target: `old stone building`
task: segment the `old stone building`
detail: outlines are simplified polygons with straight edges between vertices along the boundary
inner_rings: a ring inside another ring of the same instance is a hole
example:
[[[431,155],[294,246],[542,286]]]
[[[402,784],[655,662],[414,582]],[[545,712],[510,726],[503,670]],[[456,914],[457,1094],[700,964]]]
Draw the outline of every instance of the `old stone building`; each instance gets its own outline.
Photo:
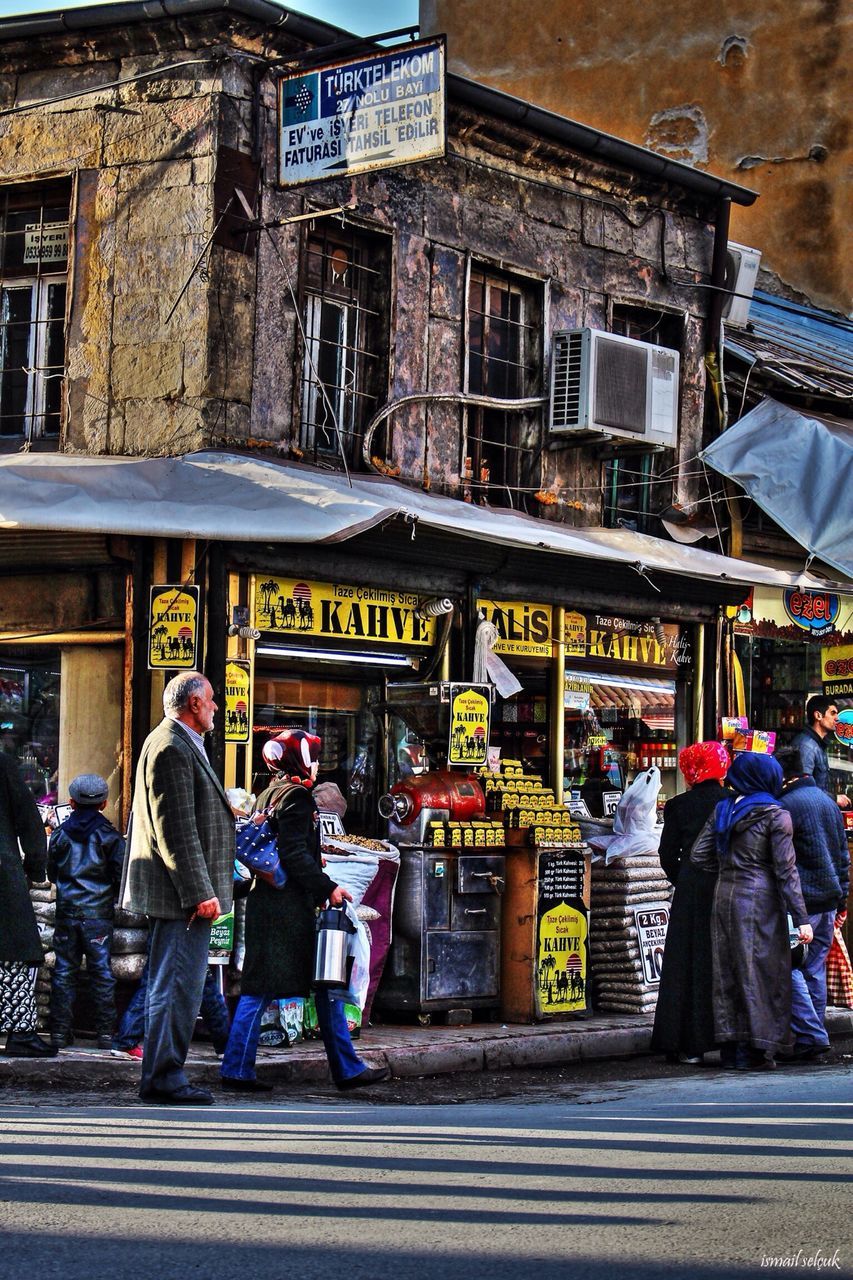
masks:
[[[225,640],[229,621],[252,614],[254,574],[282,574],[453,598],[459,620],[450,649],[468,667],[479,598],[540,600],[707,631],[712,653],[717,606],[743,594],[751,572],[662,539],[661,513],[694,497],[703,432],[706,354],[718,329],[709,282],[725,245],[722,210],[754,201],[749,190],[457,77],[448,78],[445,154],[424,162],[289,186],[279,180],[279,90],[283,76],[354,54],[346,34],[261,0],[143,5],[0,20],[0,153],[3,291],[0,468],[20,532],[2,537],[7,574],[0,597],[3,653],[29,689],[36,666],[59,703],[51,750],[33,748],[32,725],[14,731],[55,790],[84,765],[109,775],[127,808],[133,754],[157,712],[165,672],[149,671],[148,589],[155,584],[195,584],[202,590],[198,656],[219,681],[229,652],[254,660],[245,636]],[[587,327],[637,340],[628,348],[644,379],[655,359],[668,395],[663,436],[653,436],[650,418],[618,427],[625,397],[618,383],[612,431],[552,431],[551,384],[563,332]],[[220,764],[233,777],[251,776],[251,750],[219,743]],[[684,704],[682,726],[713,717],[713,669],[706,699]],[[308,519],[348,505],[353,509],[334,534]],[[107,709],[90,717],[92,690],[103,687]],[[286,490],[280,508],[264,506],[276,484]]]
[[[823,307],[848,315],[851,302],[849,235],[850,179],[850,9],[831,0],[815,0],[793,6],[780,0],[762,0],[747,4],[708,5],[697,1],[652,4],[620,0],[594,4],[560,0],[535,10],[518,0],[502,4],[500,24],[484,20],[484,6],[476,0],[422,0],[419,13],[424,32],[447,32],[450,68],[530,101],[584,120],[604,130],[758,189],[762,197],[755,206],[733,210],[732,239],[763,249],[763,263],[782,287]]]

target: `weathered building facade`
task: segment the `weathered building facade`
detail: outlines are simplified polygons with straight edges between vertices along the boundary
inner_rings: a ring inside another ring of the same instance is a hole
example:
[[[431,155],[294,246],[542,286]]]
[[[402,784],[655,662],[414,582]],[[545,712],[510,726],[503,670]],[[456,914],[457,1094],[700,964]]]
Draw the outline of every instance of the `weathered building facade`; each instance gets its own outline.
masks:
[[[247,513],[238,537],[160,515],[156,482],[146,481],[150,527],[115,517],[68,562],[61,537],[39,543],[50,598],[29,586],[30,534],[9,543],[0,612],[5,655],[23,669],[47,652],[63,691],[55,737],[65,752],[40,767],[61,790],[83,763],[113,778],[127,809],[133,753],[157,712],[164,673],[147,671],[149,586],[195,582],[202,590],[201,658],[218,684],[229,652],[253,659],[244,636],[225,640],[235,609],[253,610],[256,575],[453,596],[463,617],[451,643],[467,669],[480,598],[518,598],[694,629],[713,655],[718,604],[743,593],[742,583],[714,584],[658,538],[661,511],[694,498],[703,429],[706,355],[718,327],[707,283],[720,263],[721,209],[754,199],[749,191],[455,77],[449,77],[446,156],[432,161],[285,189],[278,180],[278,86],[282,74],[309,64],[344,34],[260,0],[208,4],[124,6],[118,26],[109,7],[0,22],[0,193],[3,199],[3,379],[0,388],[0,442],[8,453],[63,454],[69,485],[81,459],[172,458],[214,448],[272,461],[286,484],[333,473],[384,478],[388,493],[425,493],[535,521],[544,532],[523,555],[501,531],[454,537],[450,505],[441,532],[411,541],[418,517],[347,532],[345,552],[313,544],[299,527],[288,540]],[[587,326],[657,344],[679,355],[674,436],[668,448],[600,436],[566,439],[548,430],[555,334]],[[64,477],[57,471],[42,487],[31,529],[63,529]],[[547,554],[549,530],[592,527],[600,534],[568,558]],[[251,751],[219,744],[219,760],[232,779],[251,776]],[[685,707],[681,727],[714,719],[712,660],[704,697]],[[92,697],[69,696],[71,679],[107,691],[107,717],[87,714]],[[562,623],[547,642],[563,646]]]
[[[764,250],[763,264],[785,288],[823,307],[847,314],[851,303],[849,239],[850,170],[849,59],[851,20],[849,8],[824,0],[792,6],[779,0],[711,6],[692,0],[674,6],[614,1],[594,5],[565,0],[542,7],[531,21],[530,6],[516,0],[503,4],[500,24],[485,21],[483,6],[474,0],[422,0],[419,15],[424,32],[447,32],[450,69],[689,163],[757,188],[762,198],[753,208],[733,210],[732,239]]]

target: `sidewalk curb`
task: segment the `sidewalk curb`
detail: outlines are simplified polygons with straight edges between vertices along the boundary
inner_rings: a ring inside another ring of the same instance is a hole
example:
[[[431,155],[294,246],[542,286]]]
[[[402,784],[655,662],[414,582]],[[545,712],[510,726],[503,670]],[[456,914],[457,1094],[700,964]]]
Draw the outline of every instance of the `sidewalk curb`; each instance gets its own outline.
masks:
[[[607,1026],[605,1016],[587,1022],[551,1023],[528,1026],[475,1026],[464,1028],[429,1028],[415,1034],[411,1028],[373,1027],[356,1043],[361,1056],[372,1066],[389,1066],[393,1077],[402,1078],[532,1068],[630,1057],[649,1053],[653,1018],[642,1014],[633,1020],[618,1019],[620,1025]],[[0,1101],[5,1090],[21,1087],[60,1093],[70,1085],[94,1090],[136,1087],[140,1063],[81,1045],[48,1059],[7,1058],[0,1052]],[[325,1055],[320,1044],[312,1042],[275,1052],[263,1051],[258,1060],[258,1076],[269,1083],[331,1087]],[[220,1079],[220,1063],[209,1046],[194,1043],[187,1063],[193,1082],[214,1087]],[[831,1040],[853,1037],[853,1010],[834,1008],[827,1010],[826,1024]],[[410,1040],[416,1035],[420,1043],[395,1043],[395,1039]]]

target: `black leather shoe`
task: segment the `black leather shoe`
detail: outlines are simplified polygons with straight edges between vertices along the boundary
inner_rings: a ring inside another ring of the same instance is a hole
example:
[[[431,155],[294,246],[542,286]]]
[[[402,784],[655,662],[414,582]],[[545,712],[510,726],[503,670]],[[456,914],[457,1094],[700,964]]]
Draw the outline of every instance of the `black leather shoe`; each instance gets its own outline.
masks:
[[[341,1091],[347,1091],[371,1085],[386,1080],[390,1077],[390,1069],[385,1066],[380,1068],[367,1068],[356,1076],[336,1082],[337,1089]]]
[[[50,1044],[43,1040],[34,1032],[12,1032],[8,1034],[4,1052],[6,1056],[25,1058],[47,1058],[56,1056],[59,1048],[54,1044]]]
[[[206,1090],[188,1084],[179,1087],[174,1090],[163,1090],[155,1088],[151,1088],[140,1092],[139,1096],[142,1101],[167,1105],[212,1105],[214,1101],[213,1095]]]
[[[256,1079],[249,1079],[231,1078],[222,1076],[221,1079],[222,1088],[227,1091],[250,1093],[270,1092],[273,1088],[272,1084]]]

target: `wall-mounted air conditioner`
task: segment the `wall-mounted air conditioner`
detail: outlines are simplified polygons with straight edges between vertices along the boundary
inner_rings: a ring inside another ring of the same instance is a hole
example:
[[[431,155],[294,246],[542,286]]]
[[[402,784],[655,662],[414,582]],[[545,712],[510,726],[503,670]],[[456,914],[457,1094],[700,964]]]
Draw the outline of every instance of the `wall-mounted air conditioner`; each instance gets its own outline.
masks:
[[[555,332],[552,367],[549,433],[551,437],[592,434],[650,444],[674,447],[677,441],[679,395],[679,355],[677,351],[594,329],[585,328]]]
[[[745,327],[748,321],[751,300],[755,288],[762,251],[732,242],[727,244],[725,287],[729,292],[725,295],[722,314],[724,320],[728,326]]]

